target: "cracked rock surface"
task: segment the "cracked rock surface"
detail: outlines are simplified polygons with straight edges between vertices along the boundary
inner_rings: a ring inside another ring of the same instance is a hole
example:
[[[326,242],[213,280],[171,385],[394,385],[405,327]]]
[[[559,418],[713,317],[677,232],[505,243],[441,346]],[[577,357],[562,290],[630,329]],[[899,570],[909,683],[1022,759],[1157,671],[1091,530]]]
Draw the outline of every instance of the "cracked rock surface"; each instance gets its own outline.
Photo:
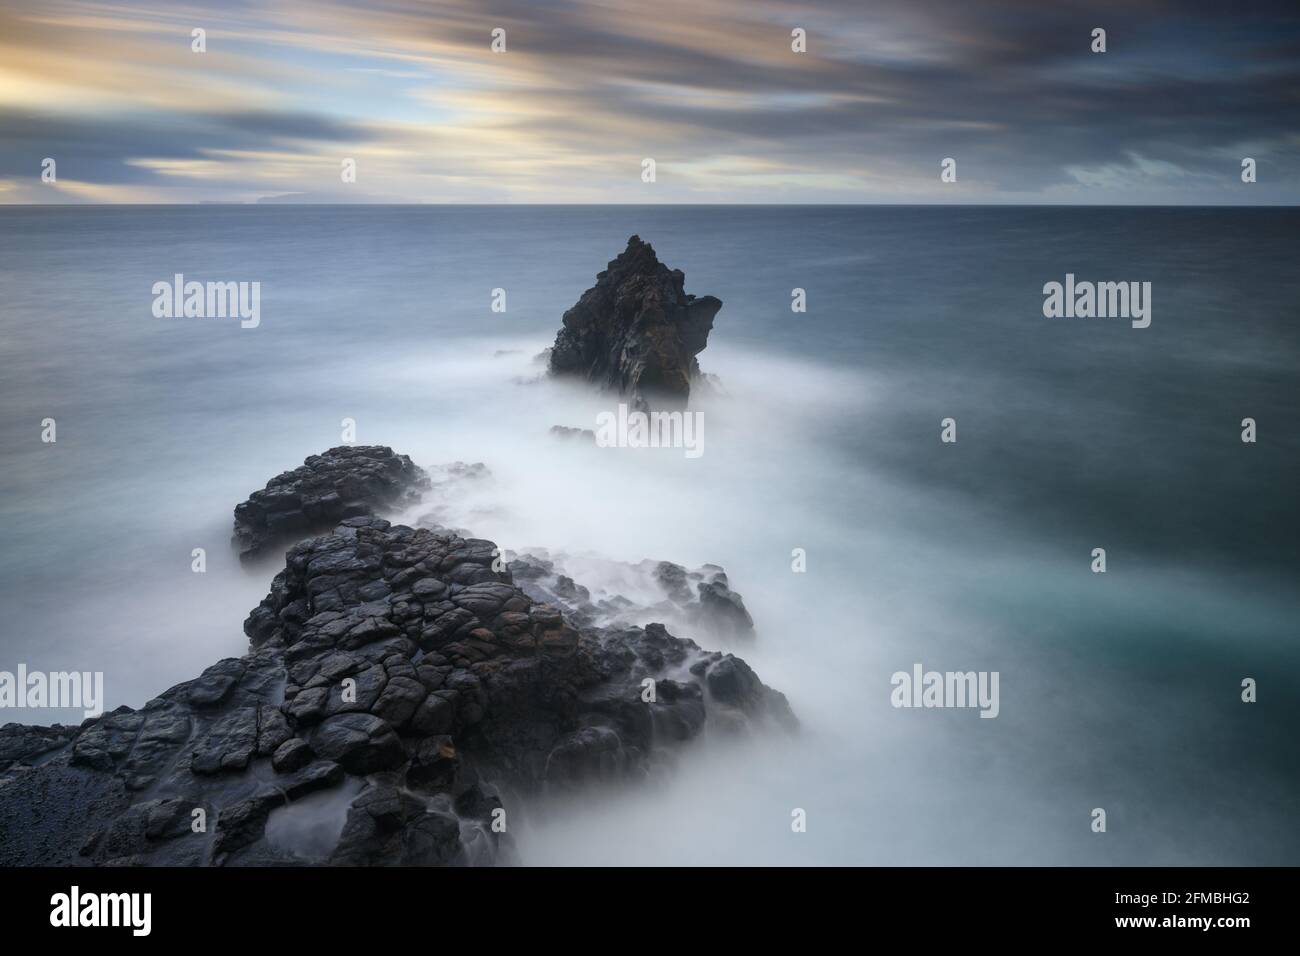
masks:
[[[258,557],[272,546],[298,540],[307,533],[326,531],[344,518],[373,515],[379,507],[397,506],[418,497],[418,492],[429,487],[427,476],[407,456],[399,455],[386,446],[340,446],[307,458],[303,465],[272,478],[263,489],[254,492],[235,508],[234,540],[243,561]]]
[[[0,865],[268,865],[301,864],[400,865],[488,864],[515,860],[502,793],[526,801],[529,794],[605,781],[648,780],[648,769],[666,752],[712,727],[721,731],[796,724],[784,696],[763,684],[744,661],[672,635],[661,622],[635,626],[583,612],[573,580],[573,599],[549,603],[556,575],[530,576],[527,562],[507,564],[493,543],[436,527],[408,528],[371,515],[355,515],[290,548],[266,596],[244,622],[251,649],[242,658],[222,660],[135,710],[125,706],[75,727],[0,727]],[[335,487],[358,488],[382,472],[386,488],[403,486],[414,465],[388,448],[308,458],[308,473],[328,472]],[[749,620],[717,567],[697,571],[650,563],[669,600],[704,610],[721,601],[727,621]],[[532,578],[526,590],[514,581],[518,570]],[[306,476],[288,482],[301,490],[311,483]]]

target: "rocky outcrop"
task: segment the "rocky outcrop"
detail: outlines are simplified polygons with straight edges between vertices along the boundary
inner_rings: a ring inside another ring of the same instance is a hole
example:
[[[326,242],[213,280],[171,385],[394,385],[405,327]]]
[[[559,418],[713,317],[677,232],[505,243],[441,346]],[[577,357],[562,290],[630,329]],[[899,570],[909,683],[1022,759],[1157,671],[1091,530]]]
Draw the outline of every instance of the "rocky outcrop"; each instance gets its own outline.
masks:
[[[64,747],[77,732],[77,728],[61,725],[46,727],[10,723],[0,726],[0,773],[13,766],[24,767],[32,764],[46,754]]]
[[[741,718],[789,723],[791,716],[783,697],[759,684],[747,666],[728,655],[705,653],[695,642],[670,635],[661,625],[615,628],[576,628],[556,606],[537,602],[515,583],[494,543],[437,529],[390,526],[380,519],[352,519],[330,535],[298,545],[245,627],[255,648],[279,648],[287,665],[284,710],[292,726],[320,753],[319,733],[333,734],[341,715],[369,714],[380,720],[343,724],[361,768],[388,769],[401,759],[383,730],[420,741],[449,735],[482,775],[527,788],[566,783],[573,767],[614,763],[625,772],[644,771],[654,749],[657,721],[699,732],[709,709],[739,709]],[[746,693],[716,698],[707,693],[709,674],[739,668],[753,684]],[[671,671],[681,691],[649,705],[641,699],[644,679],[664,680]],[[353,678],[353,701],[344,702],[338,692],[341,679]],[[326,749],[333,759],[345,759],[332,742]],[[612,758],[593,756],[608,749],[617,740]]]
[[[235,509],[234,541],[243,560],[255,559],[273,545],[300,539],[304,534],[326,530],[346,518],[374,515],[377,508],[395,506],[412,493],[428,487],[427,477],[409,458],[383,446],[340,446],[306,459],[303,465],[274,478]]]
[[[574,441],[586,444],[595,444],[596,440],[595,432],[590,429],[583,429],[574,427],[555,425],[550,428],[549,432],[551,436],[562,441]]]
[[[632,235],[625,250],[598,275],[596,282],[563,317],[563,325],[548,356],[552,375],[578,377],[629,397],[638,408],[680,408],[686,405],[693,381],[701,375],[696,356],[704,349],[721,301],[713,296],[695,297],[684,292],[684,273],[661,264],[651,245]]]
[[[601,780],[644,779],[660,751],[713,728],[719,731],[795,723],[785,697],[764,685],[742,660],[672,635],[660,622],[636,626],[584,624],[518,586],[494,543],[438,528],[414,528],[363,515],[342,520],[331,532],[293,545],[264,599],[244,623],[251,650],[242,658],[224,660],[135,710],[125,707],[70,728],[4,729],[17,758],[0,781],[0,864],[271,865],[275,864],[436,865],[510,861],[513,855],[505,793],[519,796]]]
[[[754,638],[754,622],[740,594],[730,589],[727,574],[719,565],[707,564],[691,571],[673,562],[648,560],[637,563],[621,562],[584,555],[578,563],[582,570],[570,569],[570,557],[564,553],[537,550],[518,554],[508,552],[509,568],[516,581],[533,599],[560,607],[568,619],[585,626],[611,627],[634,626],[656,621],[702,639],[729,641]],[[584,572],[604,580],[620,581],[621,590],[616,591],[578,580]],[[640,595],[639,600],[628,597],[628,592]]]

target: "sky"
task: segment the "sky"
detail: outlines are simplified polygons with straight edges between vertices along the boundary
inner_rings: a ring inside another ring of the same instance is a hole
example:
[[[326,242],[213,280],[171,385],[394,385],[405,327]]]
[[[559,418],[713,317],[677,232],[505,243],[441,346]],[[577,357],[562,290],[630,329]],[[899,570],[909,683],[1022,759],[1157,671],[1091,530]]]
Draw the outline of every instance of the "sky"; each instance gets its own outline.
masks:
[[[1300,201],[1300,2],[1137,0],[487,0],[336,2],[332,0],[106,3],[75,0],[0,0],[0,203],[388,202],[393,203],[927,203],[1294,204]],[[1256,183],[1242,183],[1242,159],[1255,159]],[[942,162],[955,159],[955,182],[941,181]],[[1106,30],[1106,52],[1093,52],[1095,28]],[[792,50],[794,30],[806,31],[806,51]],[[194,51],[193,30],[204,30],[205,52]],[[493,51],[493,30],[504,30],[504,51]],[[41,178],[45,159],[54,159],[53,182]],[[344,161],[355,162],[355,181],[344,182]],[[644,181],[645,159],[654,159],[654,181]]]

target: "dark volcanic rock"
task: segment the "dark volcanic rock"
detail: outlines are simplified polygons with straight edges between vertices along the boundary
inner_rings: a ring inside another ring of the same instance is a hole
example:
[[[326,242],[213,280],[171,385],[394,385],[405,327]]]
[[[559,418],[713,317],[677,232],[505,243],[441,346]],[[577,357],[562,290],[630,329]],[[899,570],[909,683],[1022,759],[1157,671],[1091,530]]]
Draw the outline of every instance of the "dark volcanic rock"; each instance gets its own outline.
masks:
[[[365,713],[345,713],[329,718],[314,730],[311,737],[311,747],[316,753],[338,762],[349,772],[359,775],[381,770],[394,769],[406,762],[406,754],[392,727],[381,718]]]
[[[50,752],[66,746],[77,733],[77,728],[60,725],[41,727],[10,723],[0,727],[0,771],[4,771],[15,765],[24,766]]]
[[[305,766],[311,761],[312,751],[309,745],[303,739],[295,737],[287,740],[276,749],[272,756],[272,765],[275,770],[282,773],[295,771]]]
[[[644,561],[634,564],[584,556],[580,562],[581,571],[634,586],[633,593],[661,592],[664,600],[648,603],[609,593],[594,599],[590,589],[565,574],[565,554],[511,554],[507,565],[514,578],[533,600],[558,606],[571,621],[582,626],[619,627],[657,621],[704,639],[718,639],[729,642],[754,638],[754,623],[740,594],[730,589],[726,572],[718,565],[708,563],[692,571],[669,561]]]
[[[329,529],[345,518],[374,515],[376,507],[399,505],[403,499],[429,486],[427,476],[406,457],[385,446],[340,446],[307,458],[302,466],[279,475],[235,509],[234,540],[243,559],[255,557],[270,545],[287,542]]]
[[[596,438],[595,432],[590,429],[583,429],[574,427],[557,425],[550,428],[549,433],[555,438],[566,441],[578,441],[589,444],[595,444]]]
[[[630,397],[638,408],[683,408],[688,401],[692,381],[701,375],[696,356],[704,349],[721,301],[713,296],[698,297],[684,293],[684,273],[660,263],[651,245],[632,235],[625,250],[598,275],[596,282],[563,317],[563,325],[549,354],[549,369],[553,375],[577,376]]]
[[[710,579],[697,585],[699,594],[699,618],[715,631],[733,636],[744,636],[753,634],[753,620],[744,605],[741,595],[730,590],[725,572],[719,569]]]
[[[586,780],[643,778],[658,748],[696,736],[707,726],[794,725],[788,703],[735,657],[709,652],[657,625],[604,627],[578,621],[518,588],[493,543],[442,529],[397,527],[378,517],[358,516],[291,548],[266,597],[244,623],[252,648],[243,658],[223,660],[137,709],[123,707],[74,728],[0,728],[0,757],[15,765],[0,778],[0,865],[135,864],[158,865],[415,864],[494,863],[511,858],[511,844],[501,791],[523,799],[546,788],[581,786]],[[323,848],[318,837],[293,839],[295,813],[320,833],[320,813],[333,812],[337,838]],[[574,601],[586,601],[586,589],[561,574],[553,585]],[[706,584],[695,572],[668,573],[675,585]],[[552,575],[551,565],[519,563],[520,571]]]

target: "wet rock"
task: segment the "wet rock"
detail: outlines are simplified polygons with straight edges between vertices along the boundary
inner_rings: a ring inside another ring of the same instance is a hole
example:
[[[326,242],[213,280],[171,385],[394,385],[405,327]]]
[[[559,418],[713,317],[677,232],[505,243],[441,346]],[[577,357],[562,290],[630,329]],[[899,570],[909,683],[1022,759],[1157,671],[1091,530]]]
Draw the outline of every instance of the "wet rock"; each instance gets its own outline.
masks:
[[[226,699],[234,688],[242,671],[242,666],[233,661],[234,667],[226,666],[228,662],[222,662],[206,670],[191,686],[188,693],[188,700],[192,706],[200,708],[216,706]]]
[[[218,862],[224,862],[221,857],[256,842],[264,836],[266,821],[271,810],[285,802],[285,796],[277,789],[266,787],[253,796],[230,805],[221,811],[217,821],[216,837],[214,850],[218,857]]]
[[[386,721],[369,714],[347,713],[328,718],[311,733],[310,742],[313,751],[321,756],[339,763],[350,773],[360,775],[401,766],[406,760],[405,750],[393,729]]]
[[[554,746],[547,757],[546,780],[554,782],[577,783],[601,779],[610,780],[620,778],[628,760],[617,733],[609,727],[584,727],[567,735]]]
[[[158,695],[139,710],[123,707],[73,728],[0,728],[0,758],[11,764],[0,793],[0,864],[280,865],[296,863],[401,864],[495,863],[512,853],[508,839],[492,828],[499,783],[523,800],[551,785],[579,787],[592,780],[643,778],[662,746],[692,738],[715,718],[727,725],[793,724],[787,703],[737,658],[705,651],[655,621],[633,626],[616,619],[632,602],[601,598],[604,610],[591,603],[592,593],[548,557],[520,558],[502,568],[495,543],[442,528],[397,526],[371,515],[355,515],[290,548],[264,599],[244,623],[250,650]],[[313,849],[310,860],[265,838],[271,811],[327,790],[352,799],[343,830],[332,850]],[[704,588],[729,616],[739,613],[719,567],[688,571],[660,566],[665,609],[680,616],[702,610]],[[197,809],[213,822],[208,829],[190,829]]]
[[[256,749],[257,741],[257,708],[247,707],[227,713],[213,725],[202,742],[194,753],[191,764],[192,772],[199,774],[215,774],[224,771],[241,771],[246,768]]]
[[[259,756],[272,756],[285,743],[293,737],[293,733],[285,716],[279,708],[267,705],[259,706],[256,752]]]
[[[721,301],[713,296],[698,297],[684,293],[684,273],[661,264],[651,245],[632,235],[625,250],[598,275],[596,282],[563,317],[563,325],[548,356],[552,375],[577,377],[628,397],[639,408],[681,408],[686,406],[693,380],[701,375],[696,356],[704,349]]]
[[[708,690],[713,699],[748,713],[761,710],[771,715],[782,724],[793,725],[795,720],[784,696],[763,684],[752,669],[744,661],[729,654],[724,655],[712,654],[693,665],[692,672],[704,674]]]
[[[426,787],[436,790],[446,790],[454,787],[459,775],[460,761],[453,739],[446,735],[425,737],[420,743],[407,774],[407,783],[416,787]]]
[[[739,641],[754,638],[754,624],[741,595],[730,588],[725,570],[710,563],[693,570],[668,561],[645,561],[635,564],[584,557],[581,564],[585,572],[627,582],[636,592],[660,591],[665,599],[657,602],[634,601],[618,594],[593,600],[591,591],[566,573],[566,555],[549,553],[545,556],[530,554],[512,556],[508,566],[532,599],[557,604],[569,619],[581,625],[615,627],[657,621],[707,640]]]
[[[655,568],[655,578],[669,598],[679,604],[685,604],[691,600],[691,594],[686,569],[679,565],[665,561],[660,561]]]
[[[13,766],[29,764],[38,757],[67,746],[77,732],[77,728],[60,725],[41,727],[9,723],[0,728],[0,773]]]
[[[324,530],[349,517],[372,516],[377,508],[395,506],[429,486],[427,476],[406,457],[385,446],[340,446],[310,457],[298,468],[279,474],[235,509],[234,539],[242,560],[252,559],[274,544],[284,542],[315,529]]]
[[[698,585],[699,603],[698,618],[713,632],[735,637],[752,635],[754,627],[752,618],[746,608],[740,595],[730,590],[725,574],[719,573],[711,579]]]
[[[272,756],[272,766],[278,773],[290,773],[307,765],[313,757],[313,752],[305,740],[296,737],[286,741],[277,748]]]
[[[344,780],[345,772],[342,766],[332,761],[320,760],[302,767],[278,784],[289,800],[296,800],[311,793],[336,786]]]
[[[549,433],[554,437],[560,440],[595,445],[596,437],[594,430],[568,426],[555,425],[549,429]]]
[[[183,796],[164,800],[155,800],[138,805],[146,811],[145,836],[151,840],[172,839],[185,836],[192,833],[192,811],[195,807],[193,801]]]
[[[399,676],[390,678],[383,692],[371,707],[371,712],[395,727],[402,727],[412,718],[429,693],[419,681],[409,677]]]
[[[351,806],[337,848],[329,861],[335,865],[364,866],[382,865],[425,866],[447,865],[455,861],[461,851],[459,822],[456,816],[445,811],[434,812],[420,799],[393,786],[377,786],[369,789],[356,798]]]

